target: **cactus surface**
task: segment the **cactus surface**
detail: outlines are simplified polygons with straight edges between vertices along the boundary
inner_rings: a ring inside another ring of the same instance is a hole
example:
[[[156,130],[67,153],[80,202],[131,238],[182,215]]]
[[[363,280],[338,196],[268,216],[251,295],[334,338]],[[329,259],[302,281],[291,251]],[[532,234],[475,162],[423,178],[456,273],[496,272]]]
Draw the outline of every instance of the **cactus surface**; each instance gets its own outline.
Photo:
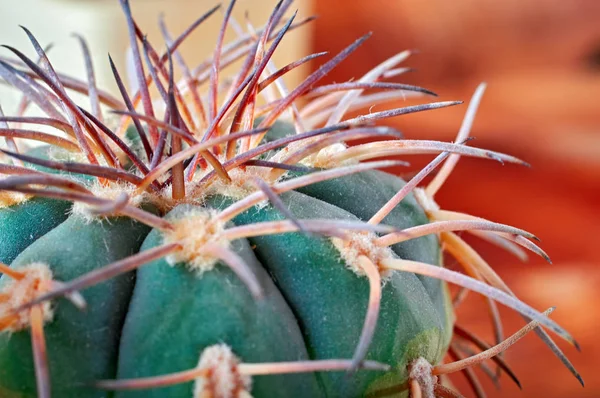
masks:
[[[81,38],[89,81],[57,74],[34,35],[25,29],[39,57],[39,63],[10,46],[14,59],[0,59],[0,76],[23,93],[23,103],[34,104],[48,115],[40,119],[20,114],[0,119],[6,146],[0,170],[0,381],[0,397],[311,397],[456,396],[445,376],[480,364],[496,382],[497,375],[484,361],[490,358],[518,384],[516,377],[499,354],[533,329],[577,378],[582,379],[543,328],[576,345],[572,337],[546,315],[521,302],[457,232],[465,230],[523,257],[523,248],[546,257],[528,231],[440,208],[433,198],[461,155],[525,165],[512,156],[465,145],[484,84],[474,93],[455,143],[405,139],[395,129],[374,125],[382,119],[461,104],[457,102],[434,102],[349,117],[351,113],[406,96],[436,96],[424,88],[386,81],[406,70],[396,67],[410,55],[405,51],[382,63],[356,81],[326,85],[316,84],[368,38],[364,36],[333,57],[290,92],[280,78],[301,64],[325,54],[313,54],[277,70],[271,57],[287,32],[308,23],[286,15],[292,1],[279,2],[264,27],[245,30],[231,17],[232,1],[227,8],[214,55],[195,69],[188,68],[177,47],[220,7],[213,8],[175,39],[161,24],[168,49],[159,54],[134,21],[128,0],[120,0],[130,34],[137,91],[127,91],[116,67],[111,64],[122,98],[115,98],[95,86],[88,48]],[[496,344],[489,345],[458,325],[453,309],[470,289],[485,296],[494,322]],[[384,171],[406,162],[384,159],[432,153],[436,158],[407,181]],[[528,324],[505,341],[496,302],[520,312]],[[19,125],[27,123],[56,127],[60,132],[30,134]],[[458,261],[465,273],[443,267],[444,250]],[[227,79],[220,76],[223,68],[239,58],[245,63]],[[84,92],[90,98],[90,109],[71,100],[71,92]],[[45,145],[24,151],[23,138],[42,140]],[[223,34],[232,25],[238,39],[224,45]],[[184,77],[175,82],[175,62]],[[434,170],[439,173],[426,184],[422,183]],[[150,96],[149,86],[155,87],[159,97]]]

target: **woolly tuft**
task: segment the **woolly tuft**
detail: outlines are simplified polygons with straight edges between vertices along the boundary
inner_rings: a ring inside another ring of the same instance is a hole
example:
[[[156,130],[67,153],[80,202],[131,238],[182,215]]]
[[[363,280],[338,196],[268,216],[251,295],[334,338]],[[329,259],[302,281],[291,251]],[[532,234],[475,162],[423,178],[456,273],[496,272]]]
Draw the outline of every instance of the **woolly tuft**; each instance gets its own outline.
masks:
[[[207,376],[197,378],[195,383],[194,394],[194,398],[250,398],[251,382],[251,377],[240,374],[238,367],[240,362],[228,346],[223,344],[208,347],[203,351],[198,364],[199,368],[208,370]]]
[[[9,297],[8,301],[0,302],[0,318],[10,314],[15,309],[29,302],[51,290],[52,273],[48,265],[43,263],[33,263],[19,269],[19,272],[25,275],[20,279],[15,279],[5,276],[3,279],[7,280],[1,292]],[[30,327],[30,315],[29,311],[22,311],[16,314],[16,320],[7,326],[5,330],[11,332],[17,332]],[[44,322],[50,322],[53,318],[54,312],[50,301],[46,301],[40,304],[42,311]]]

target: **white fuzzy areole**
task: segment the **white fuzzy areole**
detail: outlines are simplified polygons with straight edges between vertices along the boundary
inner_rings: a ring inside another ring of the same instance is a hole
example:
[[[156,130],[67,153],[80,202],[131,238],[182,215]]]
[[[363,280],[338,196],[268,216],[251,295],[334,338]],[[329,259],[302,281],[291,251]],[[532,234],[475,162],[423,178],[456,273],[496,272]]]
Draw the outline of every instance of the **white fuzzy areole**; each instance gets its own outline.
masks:
[[[380,246],[375,243],[377,237],[374,233],[354,232],[349,232],[346,239],[342,240],[341,238],[335,237],[330,239],[339,252],[347,267],[359,276],[366,276],[359,259],[360,256],[365,256],[371,260],[376,265],[380,271],[381,277],[385,278],[390,272],[379,267],[380,262],[385,259],[395,258],[392,251],[389,247],[384,247]]]
[[[437,382],[438,378],[432,374],[432,365],[424,358],[420,357],[414,361],[410,364],[410,368],[409,379],[417,381],[421,389],[422,395],[425,398],[435,398],[434,388]]]
[[[32,196],[18,192],[0,191],[0,209],[8,207],[22,203],[28,200]]]
[[[229,171],[228,173],[231,178],[232,182],[225,182],[222,178],[218,178],[212,183],[208,189],[208,194],[218,194],[235,199],[241,199],[251,194],[257,190],[256,186],[253,182],[253,178],[258,178],[264,181],[266,177],[265,173],[260,170],[256,167],[246,167],[245,170],[238,168]]]
[[[204,377],[200,377],[196,379],[194,389],[194,398],[251,398],[250,392],[252,381],[250,377],[240,373],[238,368],[240,361],[233,353],[230,347],[224,344],[209,346],[203,350],[198,364],[198,368],[208,370],[208,375]]]
[[[171,254],[166,257],[167,262],[172,266],[180,263],[184,263],[192,270],[200,274],[212,270],[218,260],[211,256],[206,254],[204,246],[209,243],[216,244],[225,247],[229,247],[230,241],[221,234],[225,228],[225,223],[216,217],[217,213],[216,210],[198,208],[184,214],[179,218],[171,221],[173,229],[163,233],[163,240],[165,244],[176,243],[183,248]]]
[[[274,183],[276,181],[270,181],[269,174],[272,169],[265,167],[260,167],[248,166],[244,169],[240,168],[231,169],[228,173],[231,179],[230,183],[222,179],[218,178],[211,183],[210,186],[206,187],[203,193],[203,196],[220,195],[237,200],[241,200],[257,191],[258,189],[254,181],[256,179],[262,180],[268,184]],[[261,207],[267,204],[269,201],[263,201],[257,206]]]
[[[43,294],[51,290],[52,273],[48,265],[43,263],[32,263],[24,267],[19,268],[18,272],[24,274],[24,278],[17,280],[5,275],[3,279],[9,279],[2,289],[2,293],[7,295],[10,298],[4,302],[0,302],[0,318],[9,313],[14,309],[33,300]],[[4,330],[11,332],[17,332],[30,327],[30,311],[21,311],[17,314],[18,319]],[[54,312],[51,304],[48,300],[38,305],[42,308],[43,319],[45,323],[53,319]]]
[[[111,181],[104,185],[95,180],[92,186],[87,188],[97,197],[113,201],[119,198],[122,193],[127,194],[129,198],[128,202],[128,206],[139,207],[144,201],[149,199],[149,195],[145,192],[139,194],[135,194],[136,186],[128,183]],[[94,214],[90,211],[94,208],[86,203],[80,202],[74,202],[71,213],[80,217],[89,223],[95,220],[100,220],[104,218]]]

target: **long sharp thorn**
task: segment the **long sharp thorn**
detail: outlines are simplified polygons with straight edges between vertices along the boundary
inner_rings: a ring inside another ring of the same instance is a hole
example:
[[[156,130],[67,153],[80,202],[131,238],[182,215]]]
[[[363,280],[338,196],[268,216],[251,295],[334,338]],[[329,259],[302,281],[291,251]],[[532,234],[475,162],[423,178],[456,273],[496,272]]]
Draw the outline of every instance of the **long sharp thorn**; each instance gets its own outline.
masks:
[[[285,154],[285,158],[281,162],[288,163],[297,163],[309,156],[316,153],[322,149],[337,143],[370,138],[388,136],[402,138],[402,133],[388,127],[377,126],[371,127],[354,128],[349,130],[344,130],[338,133],[330,134],[326,136],[316,137],[298,150],[288,154],[287,151],[283,151],[282,154],[275,154],[271,159],[273,160]],[[279,171],[274,171],[268,176],[272,179],[276,179],[283,174]],[[303,133],[291,137],[302,136]],[[408,166],[408,162],[403,165]],[[341,127],[342,125],[337,125]]]
[[[263,80],[258,84],[258,92],[262,91],[265,88],[290,71],[312,60],[317,58],[328,54],[328,52],[321,52],[308,55],[281,68]]]
[[[147,36],[143,35],[141,40],[142,42],[142,48],[145,62],[146,62],[150,75],[155,84],[156,87],[166,106],[168,107],[168,95],[166,90],[157,73],[157,69],[153,65],[149,55],[150,47]]]
[[[503,234],[506,238],[522,246],[543,258],[550,264],[552,264],[552,261],[548,254],[544,251],[538,246],[532,242],[526,239],[522,236],[510,234]]]
[[[175,52],[182,43],[189,37],[191,33],[207,19],[211,16],[223,6],[219,3],[193,22],[186,30],[173,40],[173,43],[169,46],[167,51],[161,56],[159,64],[160,65],[164,64],[168,59],[168,52]]]
[[[534,320],[538,321],[544,326],[548,328],[570,343],[574,342],[572,336],[561,327],[557,323],[543,315],[528,305],[508,294],[500,290],[479,281],[457,272],[423,263],[414,261],[395,259],[384,259],[381,264],[388,269],[414,273],[439,279],[462,286],[495,300]]]
[[[494,245],[508,252],[516,257],[521,261],[524,262],[528,260],[527,252],[518,245],[513,242],[506,239],[502,236],[493,233],[488,231],[481,231],[478,230],[474,231],[469,231],[469,233],[489,242]]]
[[[501,390],[499,379],[500,372],[492,369],[486,362],[481,362],[476,365],[488,376],[488,377],[493,384],[497,391]],[[475,351],[463,344],[453,341],[451,344],[453,345],[455,350],[460,353],[466,355],[467,357],[471,356],[476,355]],[[497,368],[498,370],[501,368]]]
[[[469,266],[470,264],[477,265],[477,268],[493,286],[515,296],[502,280],[477,252],[459,237],[453,233],[443,233],[442,238],[448,250],[453,250],[452,255],[465,266]],[[547,345],[554,354],[582,385],[584,385],[584,381],[579,373],[558,346],[552,339],[545,330],[538,326],[535,330],[536,335]],[[579,350],[578,342],[572,340],[572,344]],[[532,321],[529,317],[523,316],[526,321]]]
[[[174,40],[172,44],[168,47],[171,52],[176,51],[181,44],[186,40],[197,27],[209,17],[215,13],[222,5],[217,5],[200,17],[181,34]],[[159,60],[158,65],[161,66],[166,62],[168,56],[166,51]],[[133,98],[133,102],[136,103],[140,100],[140,92],[138,91]],[[145,82],[149,85],[153,82],[149,77]],[[122,132],[125,126],[122,123],[118,131]],[[134,26],[135,29],[135,23]]]
[[[98,120],[102,121],[103,119],[101,111],[98,91],[94,71],[91,54],[90,53],[89,48],[85,40],[81,35],[77,34],[72,35],[79,41],[82,51],[85,65],[87,73],[88,87],[89,87],[88,92],[91,104],[92,113]]]
[[[373,121],[402,115],[443,108],[462,104],[462,101],[445,101],[443,102],[438,102],[418,105],[371,113],[353,118],[345,121],[350,124],[363,124],[367,122],[373,122]]]
[[[306,373],[324,371],[340,371],[347,370],[352,366],[352,362],[348,360],[343,360],[334,359],[330,360],[319,360],[307,361],[270,363],[260,364],[262,363],[251,364],[243,363],[239,365],[240,373],[255,376],[261,375],[299,373]],[[376,371],[386,371],[390,369],[389,365],[373,361],[363,361],[360,366],[361,369]]]
[[[50,126],[60,130],[70,135],[73,135],[72,127],[69,124],[57,119],[42,117],[35,117],[13,116],[0,116],[0,122],[6,122],[29,123]]]
[[[128,27],[130,47],[132,51],[138,86],[140,93],[145,114],[154,118],[154,112],[148,87],[146,83],[145,74],[143,65],[138,45],[136,38],[135,25],[132,15],[129,0],[119,0],[124,13]],[[150,136],[155,144],[158,139],[158,131],[155,126],[151,125],[150,124],[149,129]]]
[[[4,187],[1,189],[25,193],[38,196],[85,203],[93,206],[104,205],[113,203],[113,201],[81,193],[39,189],[24,187],[14,187]],[[131,206],[125,206],[120,213],[136,220],[151,227],[164,231],[172,230],[172,224],[162,218],[144,210]]]
[[[369,33],[358,39],[339,53],[326,63],[320,66],[318,70],[314,72],[310,75],[295,89],[261,122],[260,127],[270,126],[285,109],[289,106],[301,95],[313,86],[359,47],[361,46],[363,42],[369,38],[372,35]],[[256,144],[261,141],[262,137],[255,139]]]
[[[359,261],[362,269],[365,273],[369,282],[369,296],[368,307],[360,337],[359,342],[356,347],[353,355],[352,364],[349,370],[352,373],[356,371],[368,353],[376,328],[380,310],[382,289],[381,288],[381,277],[377,268],[369,258],[365,256],[360,256]]]
[[[119,137],[113,132],[109,128],[93,115],[87,111],[82,108],[79,109],[84,113],[84,115],[89,118],[92,123],[93,123],[119,147],[139,170],[143,174],[145,175],[149,173],[148,168],[132,149]]]
[[[6,136],[5,139],[8,148],[12,151],[18,154],[19,150],[15,141],[13,137]],[[3,128],[8,129],[10,128],[8,124],[5,120],[2,120],[5,116],[2,108],[0,104],[0,127]],[[23,164],[20,160],[16,160],[16,164],[20,166],[23,166]]]
[[[142,41],[145,59],[149,69],[152,81],[156,82],[156,86],[164,99],[165,90],[157,74],[160,73],[164,79],[169,80],[169,74],[167,70],[161,62],[158,55],[144,33],[141,30],[135,22],[134,24],[138,39]],[[174,85],[174,93],[178,101],[181,106],[182,116],[187,120],[192,130],[196,129],[192,114],[178,87]],[[167,49],[167,58],[171,52]],[[182,119],[180,123],[185,124]],[[167,100],[164,102],[168,104]]]
[[[222,119],[231,107],[234,102],[251,81],[254,75],[255,71],[254,71],[248,75],[235,91],[220,108],[219,112],[213,120],[211,120],[210,124],[205,133],[201,141],[204,142],[210,139],[217,129],[218,125]],[[194,163],[193,171],[197,165]]]
[[[208,99],[209,115],[209,121],[212,121],[216,118],[218,105],[217,104],[218,99],[217,96],[218,92],[220,63],[224,38],[228,23],[234,6],[235,6],[236,0],[231,0],[227,9],[220,29],[214,54],[210,77],[209,95]]]
[[[79,152],[79,146],[70,140],[57,136],[38,131],[25,129],[0,128],[0,135],[8,139],[12,139],[16,138],[36,141],[60,147],[70,152]],[[15,145],[16,152],[14,149],[13,152],[18,153],[18,150]]]
[[[22,154],[18,154],[8,151],[0,149],[1,152],[8,156],[14,157],[27,162],[57,170],[61,170],[76,173],[84,174],[117,181],[120,180],[126,181],[135,185],[139,184],[142,180],[141,178],[133,174],[120,170],[109,167],[94,165],[96,164],[90,164],[71,162],[62,163],[60,162],[42,159]]]
[[[403,51],[385,60],[362,77],[359,81],[361,83],[367,83],[372,82],[377,79],[386,71],[407,59],[411,55],[410,51]],[[345,94],[332,112],[326,123],[326,125],[334,124],[339,122],[352,103],[362,92],[362,90],[354,90]]]
[[[130,198],[128,194],[124,192],[120,192],[118,196],[114,199],[113,203],[107,203],[106,205],[102,205],[96,206],[88,211],[93,215],[99,217],[113,215],[120,213],[129,203]]]
[[[238,365],[238,370],[242,375],[253,376],[283,374],[320,372],[325,371],[340,371],[347,370],[351,365],[351,361],[338,359],[330,359],[328,360],[321,360],[290,362],[258,363],[242,363]],[[200,368],[196,368],[188,370],[154,377],[132,379],[110,380],[100,380],[93,383],[93,386],[105,390],[128,390],[158,388],[189,382],[201,377],[205,377],[210,373],[210,369]],[[362,369],[374,371],[389,371],[391,366],[374,361],[364,361],[361,367]]]
[[[558,346],[552,339],[545,330],[538,326],[534,331],[543,342],[549,347],[552,352],[578,381],[583,388],[586,385],[582,377],[573,365],[562,351]],[[579,351],[580,350],[579,346],[576,341],[574,344],[576,349]],[[530,320],[529,318],[525,318],[526,320]]]
[[[267,66],[275,50],[288,30],[297,14],[295,12],[278,34],[270,47],[260,60],[255,69],[253,78],[250,82],[246,91],[240,102],[233,119],[230,132],[231,133],[239,129],[246,129],[252,126],[254,119],[253,113],[258,82],[262,73]],[[259,42],[259,49],[262,49],[268,36],[270,29],[268,24],[263,36]],[[249,148],[250,144],[250,137],[242,142],[242,152],[246,152]],[[247,107],[251,107],[248,112],[249,117],[244,123],[242,120]],[[229,158],[233,157],[232,149],[228,148],[227,153],[230,155]],[[270,19],[269,24],[272,23],[272,19]]]
[[[20,116],[24,115],[28,108],[31,103],[31,100],[25,95],[23,95],[16,109],[16,114]],[[44,48],[44,52],[47,53],[53,48],[53,44],[51,43]],[[41,59],[40,57],[38,60],[38,64],[40,63]]]
[[[240,154],[224,163],[225,170],[230,170],[244,163],[248,160],[256,157],[264,153],[276,148],[282,147],[292,142],[324,134],[330,133],[337,130],[341,130],[346,128],[346,126],[333,126],[286,137],[263,144],[244,153]],[[202,178],[201,183],[207,183],[215,178],[216,176],[215,172],[211,172]],[[269,126],[265,127],[258,127],[264,132],[256,135],[257,137],[262,135],[269,130]]]
[[[534,320],[499,344],[496,345],[474,356],[470,357],[454,362],[435,366],[431,372],[436,375],[451,373],[465,369],[485,360],[489,359],[505,351],[510,347],[535,328],[539,326],[539,322]],[[555,308],[551,308],[544,312],[544,316],[548,316]]]
[[[98,284],[120,275],[131,271],[150,262],[163,257],[181,248],[177,243],[172,243],[159,246],[139,253],[92,271],[68,282],[63,282],[53,290],[37,297],[33,300],[15,309],[15,312],[17,312],[32,308],[44,302],[82,290]]]
[[[346,236],[339,233],[345,230],[378,233],[395,230],[394,227],[382,225],[373,225],[359,221],[350,221],[326,219],[302,219],[301,222],[304,229],[308,231],[341,238],[345,240]],[[252,237],[295,232],[299,231],[298,227],[289,220],[279,220],[277,221],[268,221],[233,227],[226,230],[223,235],[230,240]]]
[[[276,184],[273,188],[274,192],[281,193],[320,182],[370,170],[380,168],[384,168],[398,166],[397,162],[391,161],[380,161],[378,162],[367,162],[355,165],[321,171],[313,173],[307,176],[298,177]],[[245,210],[253,206],[266,198],[262,192],[257,192],[231,205],[219,214],[220,219],[226,221],[231,219]]]
[[[370,218],[369,223],[375,224],[381,222],[409,193],[413,191],[415,187],[443,161],[449,154],[447,151],[440,154],[431,162],[421,170],[408,182],[379,210]]]
[[[48,366],[46,343],[45,340],[43,326],[43,315],[41,307],[37,306],[30,309],[31,327],[31,338],[34,360],[35,373],[36,377],[37,393],[38,398],[51,398],[50,376]]]
[[[179,51],[176,48],[172,53],[182,72],[188,89],[191,94],[194,105],[196,109],[197,115],[200,119],[202,125],[207,125],[206,112],[204,108],[203,102],[198,91],[197,85],[192,76],[189,68],[183,57]],[[173,45],[173,41],[165,22],[163,14],[159,18],[159,25],[163,36],[168,46],[168,50],[167,54],[172,51],[169,48]]]
[[[124,101],[127,109],[130,113],[135,113],[135,108],[128,94],[124,84],[118,71],[113,61],[111,55],[108,56],[111,69],[119,90]],[[141,142],[144,148],[148,161],[152,160],[153,153],[152,148],[144,130],[138,118],[131,116],[135,127]]]
[[[253,49],[256,44],[251,42],[254,40],[254,35],[246,34],[245,36],[223,47],[223,53],[228,55],[227,58],[223,58],[221,65],[221,69],[240,59],[242,57],[248,54]],[[209,80],[210,76],[213,58],[211,56],[200,64],[192,71],[192,75],[195,76],[197,84],[201,84]],[[289,30],[293,30],[303,26],[318,18],[314,16],[310,16],[294,24]],[[273,32],[268,39],[271,40],[276,36],[277,32]],[[256,33],[262,33],[261,29]]]
[[[259,79],[276,49],[291,25],[296,16],[295,12],[278,34],[270,47],[262,56],[262,58],[256,67],[253,79],[250,82],[237,110],[232,123],[232,132],[236,131],[239,127],[240,121],[246,108],[252,100],[257,91]],[[267,28],[262,38],[264,41],[268,37],[269,29]],[[241,125],[242,129],[248,126]]]
[[[211,147],[230,140],[235,140],[248,135],[260,134],[266,130],[265,128],[261,128],[248,131],[235,133],[235,134],[217,137],[209,141],[197,143],[166,159],[149,173],[138,186],[137,191],[141,192],[147,188],[150,184],[162,175],[174,165],[188,158],[189,157],[206,150]]]
[[[33,102],[49,116],[58,120],[64,121],[65,119],[52,103],[49,98],[55,99],[55,95],[52,93],[46,96],[34,88],[34,86],[21,78],[15,69],[7,63],[0,61],[0,77],[23,93],[29,100]]]
[[[353,82],[335,83],[333,84],[320,86],[313,89],[307,94],[311,96],[321,95],[338,91],[357,90],[373,89],[386,90],[398,90],[416,92],[436,97],[439,95],[427,89],[417,86],[399,83],[375,82],[358,82]]]
[[[479,379],[472,368],[468,367],[461,370],[468,382],[476,398],[486,398],[485,391],[482,386]],[[448,353],[454,361],[458,361],[462,359],[462,357],[457,351],[453,345],[450,345],[448,349]]]
[[[302,224],[287,207],[284,203],[274,191],[270,188],[268,184],[259,178],[254,178],[253,182],[266,196],[272,205],[298,228],[298,230],[306,234],[310,235],[309,231],[306,230]]]
[[[39,174],[16,176],[0,180],[0,190],[4,187],[26,185],[34,184],[37,185],[44,185],[62,188],[88,194],[92,194],[89,190],[70,179],[48,174],[39,173]]]
[[[332,157],[336,161],[348,160],[349,159],[362,160],[385,156],[392,156],[412,154],[422,154],[448,152],[469,156],[492,159],[502,163],[506,161],[512,163],[523,165],[529,165],[525,162],[512,156],[492,151],[467,146],[463,145],[429,140],[397,140],[395,141],[381,141],[364,144],[353,147]]]
[[[410,398],[422,398],[423,396],[421,387],[417,380],[411,379],[409,382],[409,390]]]
[[[243,163],[244,166],[264,167],[274,169],[279,169],[287,171],[291,171],[301,173],[311,173],[319,171],[320,169],[312,167],[302,165],[298,164],[288,164],[257,159],[251,159]]]
[[[478,348],[483,351],[487,350],[492,347],[472,333],[458,325],[454,325],[454,331],[455,335],[460,337],[474,344]],[[491,359],[503,370],[508,374],[511,379],[515,382],[520,389],[522,388],[520,382],[512,370],[500,356],[493,356]]]
[[[75,132],[82,150],[86,155],[91,163],[98,163],[89,146],[79,125],[80,122],[98,146],[102,154],[108,163],[113,166],[116,162],[116,156],[103,140],[99,137],[97,132],[92,125],[87,122],[76,105],[67,94],[60,78],[55,71],[41,46],[31,32],[26,28],[21,26],[27,35],[38,55],[43,69],[41,68],[22,53],[14,48],[9,46],[3,46],[12,52],[18,57],[49,86],[66,106],[65,109],[67,117]]]
[[[171,170],[172,184],[172,198],[175,200],[179,200],[184,199],[186,194],[184,170],[183,162],[176,163]],[[183,125],[180,117],[174,93],[174,80],[173,61],[169,51],[169,75],[168,98],[168,107],[171,113],[171,123],[179,126]],[[182,145],[181,138],[176,136],[172,136],[171,143],[171,154],[174,155],[182,150]]]
[[[57,73],[58,77],[65,88],[84,95],[88,95],[88,87],[87,83],[71,76],[59,73]],[[98,91],[100,102],[109,107],[115,109],[120,109],[124,107],[124,104],[118,99],[107,92],[99,89]],[[31,85],[37,85],[36,80],[42,80],[42,78],[32,71],[18,69],[18,72],[25,78],[30,79]],[[12,64],[16,63],[14,59],[6,57],[0,56],[0,63],[4,62],[5,63]],[[23,112],[25,109],[19,104],[19,112]],[[48,53],[48,45],[44,51]],[[22,66],[20,63],[18,66]]]
[[[159,120],[158,119],[134,112],[128,111],[111,111],[111,113],[122,115],[130,116],[133,118],[145,121],[149,124],[154,124],[158,128],[163,129],[172,134],[175,134],[184,138],[189,144],[198,142],[193,135],[192,135],[187,131],[181,128],[179,128],[166,122]]]
[[[481,83],[477,88],[470,101],[457,136],[455,142],[457,143],[463,141],[469,136],[474,120],[476,114],[487,85],[485,83]],[[437,192],[441,187],[451,173],[461,156],[457,154],[453,154],[448,159],[434,178],[425,189],[429,197],[434,197]]]
[[[203,250],[209,255],[211,255],[223,261],[238,277],[246,286],[255,300],[261,300],[264,296],[264,290],[256,276],[242,258],[233,251],[225,247],[215,244],[209,244],[204,245]]]
[[[529,232],[507,225],[487,221],[469,220],[452,220],[450,221],[436,221],[422,225],[405,229],[400,234],[396,235],[385,236],[378,239],[377,243],[383,246],[388,246],[408,240],[431,234],[438,234],[443,232],[456,231],[484,230],[489,231],[506,233],[520,236],[533,237]]]

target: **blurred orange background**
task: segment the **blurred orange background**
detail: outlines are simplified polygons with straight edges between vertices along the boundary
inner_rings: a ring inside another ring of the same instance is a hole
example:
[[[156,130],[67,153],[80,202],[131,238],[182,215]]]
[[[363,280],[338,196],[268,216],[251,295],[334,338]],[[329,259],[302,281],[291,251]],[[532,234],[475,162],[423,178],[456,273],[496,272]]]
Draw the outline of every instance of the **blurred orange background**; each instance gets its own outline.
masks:
[[[373,35],[352,57],[327,77],[328,81],[342,81],[361,76],[376,64],[404,49],[415,49],[419,52],[403,64],[418,69],[395,80],[424,86],[440,94],[440,100],[469,100],[480,81],[489,83],[471,133],[476,139],[471,145],[502,151],[532,163],[531,169],[472,159],[461,159],[456,169],[436,198],[441,206],[528,229],[542,239],[542,246],[554,260],[552,265],[532,256],[526,264],[487,244],[470,240],[521,298],[538,309],[558,306],[552,317],[568,328],[581,343],[582,352],[559,343],[585,379],[587,386],[583,389],[535,335],[529,336],[507,352],[506,358],[521,380],[522,392],[506,377],[502,383],[502,391],[496,391],[483,374],[479,375],[491,397],[600,397],[600,379],[598,373],[600,313],[596,306],[600,299],[600,117],[600,4],[597,0],[453,0],[410,0],[394,1],[329,0],[315,2],[315,12],[320,16],[315,25],[313,51],[339,51],[360,35],[372,31]],[[388,119],[407,136],[452,141],[457,133],[466,105]],[[474,295],[459,308],[457,322],[492,341],[492,331],[484,302]],[[523,325],[523,320],[508,311],[502,311],[506,334],[512,333]],[[467,396],[473,395],[460,375],[452,378]],[[393,104],[399,107],[414,101]],[[420,159],[414,165],[425,165]],[[377,106],[372,111],[383,110]]]
[[[304,16],[314,12],[320,19],[300,32],[294,32],[279,53],[278,66],[314,51],[338,51],[369,30],[375,34],[349,59],[332,72],[325,80],[338,82],[359,77],[386,58],[407,48],[420,51],[403,64],[418,69],[395,80],[424,86],[440,94],[440,100],[468,100],[481,80],[489,83],[471,134],[478,139],[470,144],[509,153],[532,163],[531,169],[464,158],[436,198],[442,206],[526,229],[540,237],[554,264],[550,265],[533,256],[524,264],[496,248],[475,240],[471,241],[521,299],[539,309],[558,306],[552,317],[567,328],[581,343],[582,353],[559,343],[587,382],[584,389],[536,337],[530,335],[507,352],[506,358],[524,384],[522,393],[504,376],[499,392],[480,374],[490,397],[600,397],[600,379],[596,377],[600,346],[595,333],[600,329],[600,313],[594,305],[599,301],[600,269],[600,150],[600,0],[302,0],[295,5]],[[84,34],[98,57],[94,60],[100,85],[115,93],[105,55],[110,51],[123,71],[126,33],[117,0],[78,1],[74,0],[1,0],[0,5],[0,42],[30,49],[17,25],[24,24],[45,40],[58,43],[49,55],[59,70],[85,76],[78,45],[69,35],[73,30]],[[162,10],[174,32],[178,32],[215,4],[217,0],[131,0],[134,14],[153,42],[163,43],[155,24]],[[453,141],[465,111],[466,105],[387,120],[408,136]],[[485,305],[473,294],[459,309],[458,322],[491,341],[492,333]],[[213,49],[219,18],[213,18],[211,27],[202,27],[206,40],[196,41],[184,49],[194,62],[204,58]],[[234,15],[241,20],[247,8],[256,24],[264,22],[275,0],[241,0]],[[502,309],[506,335],[516,331],[524,322],[513,313]],[[0,99],[4,104],[19,95],[0,84]],[[453,379],[467,397],[473,395],[460,375]],[[307,71],[291,75],[290,88]],[[427,159],[415,158],[412,166],[424,165]],[[396,106],[414,103],[408,100]]]

